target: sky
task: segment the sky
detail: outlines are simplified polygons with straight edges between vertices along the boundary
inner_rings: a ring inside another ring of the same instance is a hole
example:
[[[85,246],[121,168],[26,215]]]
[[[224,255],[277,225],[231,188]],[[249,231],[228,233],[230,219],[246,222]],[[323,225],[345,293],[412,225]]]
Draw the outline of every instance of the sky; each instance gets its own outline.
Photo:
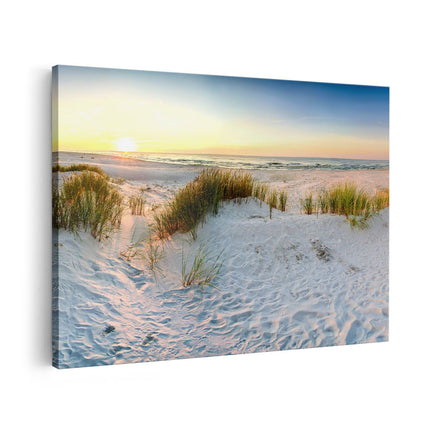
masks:
[[[54,150],[69,151],[132,151],[166,153],[213,154],[378,159],[388,159],[389,145],[389,88],[383,87],[336,84],[185,74],[64,66],[55,66],[53,76],[53,108]]]

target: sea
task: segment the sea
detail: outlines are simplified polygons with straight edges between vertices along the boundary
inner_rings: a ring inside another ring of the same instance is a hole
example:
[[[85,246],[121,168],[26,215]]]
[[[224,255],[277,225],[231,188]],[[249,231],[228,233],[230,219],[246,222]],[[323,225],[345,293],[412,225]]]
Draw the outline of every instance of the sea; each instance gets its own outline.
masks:
[[[389,169],[389,160],[348,159],[338,158],[324,158],[290,157],[250,156],[224,155],[198,154],[177,154],[130,152],[126,153],[114,151],[101,153],[105,155],[112,155],[147,161],[159,163],[164,163],[176,165],[216,167],[242,169],[288,170],[318,169],[335,170],[362,170]]]

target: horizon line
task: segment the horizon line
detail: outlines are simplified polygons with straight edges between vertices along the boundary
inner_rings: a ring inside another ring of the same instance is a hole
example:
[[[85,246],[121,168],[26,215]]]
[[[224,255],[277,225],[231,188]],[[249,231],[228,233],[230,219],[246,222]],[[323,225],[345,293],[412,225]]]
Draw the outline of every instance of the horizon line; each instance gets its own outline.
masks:
[[[53,150],[52,153],[67,152],[73,153],[92,154],[112,153],[123,154],[161,154],[170,155],[168,154],[177,155],[196,155],[219,156],[247,157],[274,158],[281,158],[304,159],[319,159],[342,160],[374,161],[385,161],[389,162],[389,158],[361,158],[333,157],[307,156],[295,156],[273,155],[244,155],[240,154],[212,153],[173,152],[163,152],[141,151],[129,151],[109,150],[105,151],[101,150],[88,151],[76,150]]]

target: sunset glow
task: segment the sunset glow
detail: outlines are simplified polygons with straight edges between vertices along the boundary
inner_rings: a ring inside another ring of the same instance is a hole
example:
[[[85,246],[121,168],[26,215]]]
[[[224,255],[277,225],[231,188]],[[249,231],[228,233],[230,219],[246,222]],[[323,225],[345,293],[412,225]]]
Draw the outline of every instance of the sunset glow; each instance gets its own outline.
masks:
[[[136,150],[136,145],[133,139],[128,137],[125,137],[118,139],[115,143],[118,151],[127,152],[137,151]]]
[[[71,151],[104,151],[217,154],[388,159],[388,114],[389,88],[352,85],[341,85],[287,81],[105,69],[58,66],[54,71],[54,79],[58,79],[58,142],[54,142],[54,150]]]

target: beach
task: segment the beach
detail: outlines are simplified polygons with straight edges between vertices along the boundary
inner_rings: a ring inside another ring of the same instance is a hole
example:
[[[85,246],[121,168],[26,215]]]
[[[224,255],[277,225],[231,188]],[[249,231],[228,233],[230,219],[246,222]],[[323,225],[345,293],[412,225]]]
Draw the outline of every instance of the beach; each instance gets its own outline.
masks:
[[[127,198],[141,192],[145,199],[144,216],[132,215],[128,208],[123,215],[121,225],[107,240],[97,241],[87,232],[72,233],[61,229],[53,232],[54,266],[58,264],[58,276],[54,276],[54,363],[61,368],[257,352],[384,341],[388,341],[388,272],[389,208],[370,219],[366,229],[353,229],[344,216],[329,214],[303,214],[300,202],[305,196],[337,183],[352,182],[370,193],[389,187],[388,169],[247,169],[255,178],[277,190],[285,190],[288,194],[287,212],[274,209],[271,219],[268,205],[253,198],[224,202],[216,215],[211,215],[197,228],[195,241],[189,234],[176,233],[162,243],[163,253],[159,270],[154,277],[141,253],[134,255],[130,246],[141,238],[147,238],[156,213],[182,188],[203,170],[201,165],[147,161],[119,156],[83,153],[54,153],[54,161],[64,165],[83,163],[100,167],[112,178],[118,191]],[[221,252],[223,262],[213,286],[184,288],[181,284],[182,261],[192,258],[203,245],[213,261]],[[60,182],[72,173],[58,173]]]

